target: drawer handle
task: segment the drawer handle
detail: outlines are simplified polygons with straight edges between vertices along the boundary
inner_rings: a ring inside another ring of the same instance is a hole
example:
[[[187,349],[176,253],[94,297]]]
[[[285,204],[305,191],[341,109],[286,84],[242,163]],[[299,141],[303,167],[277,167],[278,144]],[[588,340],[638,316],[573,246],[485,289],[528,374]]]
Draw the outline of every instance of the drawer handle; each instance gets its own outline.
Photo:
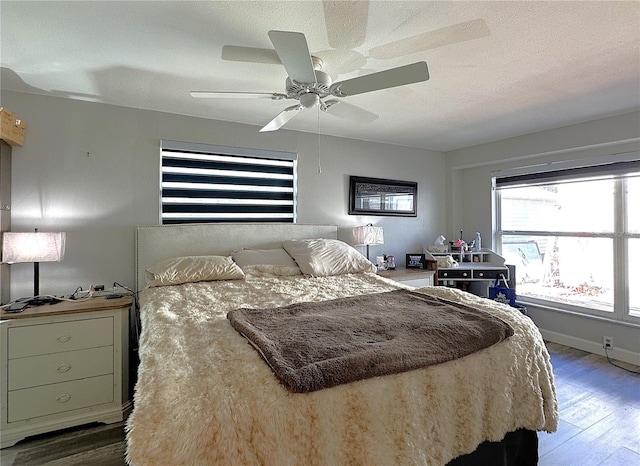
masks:
[[[71,368],[71,365],[68,363],[64,363],[57,366],[57,372],[62,373],[68,372]]]
[[[61,343],[64,343],[70,341],[71,337],[69,334],[62,334],[57,337],[57,341]]]
[[[449,276],[448,275],[448,273],[444,272],[443,275],[445,277]]]
[[[71,398],[71,395],[67,393],[65,393],[58,395],[59,396],[55,399],[60,403],[64,403],[68,402]]]
[[[479,274],[480,277],[483,277],[484,275],[481,271]]]
[[[463,274],[464,277],[467,277],[467,273],[465,271]]]

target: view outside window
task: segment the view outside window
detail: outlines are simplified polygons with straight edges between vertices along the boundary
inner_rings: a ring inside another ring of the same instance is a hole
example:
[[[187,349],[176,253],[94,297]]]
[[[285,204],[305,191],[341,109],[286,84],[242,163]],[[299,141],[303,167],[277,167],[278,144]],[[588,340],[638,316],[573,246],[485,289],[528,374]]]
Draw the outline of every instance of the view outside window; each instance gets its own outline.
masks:
[[[539,231],[568,232],[589,232],[596,233],[605,232],[612,233],[614,226],[613,196],[614,185],[612,180],[600,180],[589,182],[566,183],[540,186],[529,186],[501,189],[502,230]]]
[[[640,239],[634,238],[629,240],[628,256],[629,272],[629,296],[630,314],[636,316],[640,317]]]
[[[628,232],[640,235],[640,177],[627,179],[627,218]]]
[[[498,205],[502,247],[501,252],[507,263],[516,266],[516,283],[518,296],[610,313],[615,311],[614,291],[616,279],[626,276],[630,309],[628,314],[640,317],[640,286],[628,286],[629,283],[640,284],[640,177],[623,179],[611,178],[584,180],[573,179],[563,182],[499,187]],[[627,232],[618,231],[622,221],[615,209],[621,205],[626,212]],[[626,264],[615,262],[615,251],[626,247]]]
[[[508,264],[516,265],[517,295],[554,301],[613,312],[613,242],[610,238],[586,238],[582,237],[545,235],[535,236],[503,236],[502,254]]]
[[[628,256],[627,260],[629,271],[629,296],[630,314],[636,316],[640,317],[640,177],[627,179],[627,227],[630,235],[637,235],[628,240]]]

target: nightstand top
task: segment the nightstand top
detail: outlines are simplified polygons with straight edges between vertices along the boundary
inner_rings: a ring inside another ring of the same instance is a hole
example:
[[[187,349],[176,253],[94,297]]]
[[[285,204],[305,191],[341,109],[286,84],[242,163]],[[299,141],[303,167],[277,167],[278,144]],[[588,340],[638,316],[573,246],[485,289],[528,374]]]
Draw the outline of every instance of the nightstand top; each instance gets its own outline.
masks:
[[[434,276],[435,272],[434,270],[421,269],[413,268],[399,268],[395,270],[379,270],[378,273],[381,276],[392,279],[396,280],[403,279],[416,279],[429,277]]]
[[[125,308],[131,306],[133,299],[131,295],[127,295],[119,298],[107,299],[102,296],[98,296],[83,300],[71,301],[62,301],[56,304],[47,304],[34,307],[30,307],[19,313],[6,313],[3,309],[0,315],[0,320],[13,319],[70,314],[84,312],[109,310]]]

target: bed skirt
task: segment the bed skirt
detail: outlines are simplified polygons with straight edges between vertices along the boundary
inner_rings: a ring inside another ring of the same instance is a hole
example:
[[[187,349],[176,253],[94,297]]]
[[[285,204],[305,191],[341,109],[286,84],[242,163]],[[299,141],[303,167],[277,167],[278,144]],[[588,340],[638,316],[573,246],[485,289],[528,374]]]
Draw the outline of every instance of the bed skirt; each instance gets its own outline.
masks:
[[[536,466],[538,463],[538,441],[537,432],[526,429],[519,429],[515,431],[507,433],[504,439],[499,442],[492,442],[486,441],[480,444],[476,450],[469,454],[463,455],[449,462],[446,466],[474,466],[481,465],[504,466]]]

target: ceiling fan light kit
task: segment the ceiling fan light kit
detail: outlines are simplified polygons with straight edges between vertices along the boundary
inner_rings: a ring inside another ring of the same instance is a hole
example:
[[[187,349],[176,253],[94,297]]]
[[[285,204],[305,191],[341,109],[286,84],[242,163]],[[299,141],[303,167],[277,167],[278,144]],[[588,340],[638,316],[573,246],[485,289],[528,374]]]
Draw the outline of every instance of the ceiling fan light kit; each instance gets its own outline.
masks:
[[[316,106],[320,103],[320,99],[318,94],[312,92],[308,92],[300,95],[299,97],[300,105],[305,108],[312,108]]]
[[[278,93],[196,91],[191,91],[191,96],[198,98],[249,98],[279,100],[289,99],[298,100],[298,104],[285,109],[259,131],[263,132],[278,130],[302,110],[318,107],[325,112],[341,101],[332,97],[344,98],[350,96],[429,80],[427,64],[423,61],[357,77],[334,83],[329,75],[322,71],[323,61],[311,55],[304,34],[296,32],[270,30],[268,34],[278,56],[288,75],[285,84],[286,94]]]

